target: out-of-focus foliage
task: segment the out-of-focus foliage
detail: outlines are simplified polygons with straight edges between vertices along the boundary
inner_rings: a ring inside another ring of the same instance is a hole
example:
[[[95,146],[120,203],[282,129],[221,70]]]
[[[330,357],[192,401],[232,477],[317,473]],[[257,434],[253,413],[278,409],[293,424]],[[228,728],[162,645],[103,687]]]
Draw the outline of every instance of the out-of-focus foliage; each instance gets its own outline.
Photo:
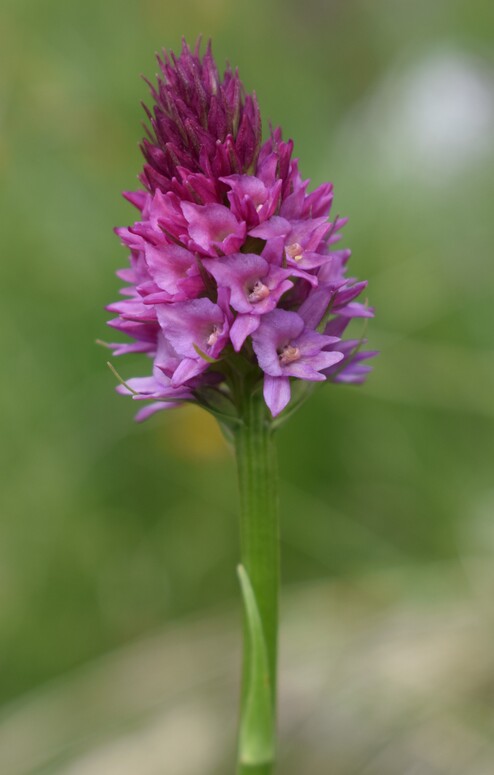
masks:
[[[403,1],[321,0],[137,2],[4,0],[0,14],[0,200],[2,220],[1,343],[1,470],[0,581],[1,701],[7,701],[44,681],[192,611],[230,602],[237,593],[234,569],[237,557],[236,496],[233,461],[213,422],[193,409],[157,416],[141,427],[131,421],[136,404],[115,395],[105,353],[93,341],[106,337],[104,305],[115,299],[119,285],[113,273],[126,259],[111,226],[127,224],[134,214],[119,192],[133,187],[141,162],[137,147],[147,90],[138,73],[154,76],[154,50],[179,47],[182,33],[192,42],[200,32],[213,38],[216,58],[237,64],[247,87],[257,91],[263,115],[294,139],[302,171],[315,185],[329,179],[336,183],[335,211],[351,217],[344,233],[356,275],[369,278],[369,299],[378,312],[368,331],[371,346],[383,351],[364,388],[322,387],[279,435],[282,488],[284,577],[286,584],[448,559],[462,564],[466,537],[481,531],[494,508],[492,471],[494,418],[492,207],[494,188],[494,73],[491,4],[480,0]],[[122,374],[145,373],[143,359],[117,363]]]

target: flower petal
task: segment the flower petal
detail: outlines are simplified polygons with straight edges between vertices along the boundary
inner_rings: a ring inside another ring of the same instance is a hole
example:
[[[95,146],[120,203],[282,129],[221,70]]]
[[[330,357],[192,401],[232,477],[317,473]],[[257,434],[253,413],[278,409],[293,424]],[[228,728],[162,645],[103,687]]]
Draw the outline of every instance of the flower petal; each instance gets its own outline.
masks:
[[[266,374],[264,378],[263,394],[267,405],[270,410],[273,417],[276,417],[286,406],[289,403],[291,394],[290,387],[290,383],[288,377],[273,377]]]

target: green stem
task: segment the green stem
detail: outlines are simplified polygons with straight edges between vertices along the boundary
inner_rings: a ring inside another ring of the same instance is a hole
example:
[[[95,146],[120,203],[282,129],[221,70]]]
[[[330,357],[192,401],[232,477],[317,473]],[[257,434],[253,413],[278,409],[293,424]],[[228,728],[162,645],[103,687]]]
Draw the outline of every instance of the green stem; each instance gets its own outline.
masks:
[[[261,625],[261,636],[264,640],[265,652],[268,674],[265,678],[270,691],[271,713],[264,722],[249,721],[246,716],[248,700],[255,688],[251,684],[252,660],[256,658],[252,653],[252,631],[244,617],[244,643],[241,712],[241,731],[245,725],[263,723],[271,727],[261,732],[261,737],[274,737],[276,709],[276,693],[279,569],[279,532],[277,464],[271,419],[261,393],[249,393],[247,388],[243,403],[242,422],[235,430],[235,442],[240,494],[240,535],[241,561],[252,587]],[[238,775],[272,775],[274,764],[274,741],[267,760],[251,762],[248,751],[242,750],[242,730],[241,732]],[[259,735],[259,728],[252,733]]]
[[[273,771],[274,761],[269,763],[256,765],[245,765],[239,764],[238,775],[272,775]]]

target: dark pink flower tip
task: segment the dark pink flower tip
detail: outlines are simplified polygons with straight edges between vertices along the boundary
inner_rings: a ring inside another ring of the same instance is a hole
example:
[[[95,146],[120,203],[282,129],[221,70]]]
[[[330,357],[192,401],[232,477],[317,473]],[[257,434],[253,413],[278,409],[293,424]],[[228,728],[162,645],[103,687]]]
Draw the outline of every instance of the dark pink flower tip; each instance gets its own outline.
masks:
[[[147,162],[142,178],[143,184],[153,192],[157,187],[164,191],[173,190],[179,167],[194,173],[202,173],[217,180],[219,177],[248,171],[255,163],[261,145],[261,118],[255,96],[246,94],[238,75],[229,68],[220,76],[209,45],[205,54],[200,57],[200,40],[192,52],[184,41],[180,56],[164,52],[158,59],[162,75],[155,86],[149,84],[154,103],[153,110],[146,109],[152,131],[142,144],[142,150]]]

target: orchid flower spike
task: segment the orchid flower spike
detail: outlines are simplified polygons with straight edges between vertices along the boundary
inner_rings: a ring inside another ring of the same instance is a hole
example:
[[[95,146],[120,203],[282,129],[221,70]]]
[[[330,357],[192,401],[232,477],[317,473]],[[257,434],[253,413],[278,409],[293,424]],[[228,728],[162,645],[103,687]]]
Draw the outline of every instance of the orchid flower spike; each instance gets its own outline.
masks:
[[[150,85],[154,106],[146,110],[150,129],[141,146],[145,161],[138,191],[123,194],[140,212],[134,225],[115,230],[130,253],[130,266],[117,273],[126,284],[122,299],[107,308],[117,315],[108,324],[132,341],[110,344],[114,354],[147,353],[152,365],[146,375],[129,379],[116,389],[136,400],[148,402],[136,417],[143,420],[154,412],[193,401],[229,417],[238,414],[241,389],[261,390],[272,416],[280,414],[290,402],[293,383],[309,385],[325,381],[352,383],[362,382],[370,368],[362,362],[376,353],[362,351],[360,341],[341,339],[351,319],[372,317],[372,309],[356,300],[367,285],[345,276],[350,251],[334,248],[346,219],[330,216],[334,187],[328,182],[308,193],[308,182],[300,177],[297,160],[292,157],[293,141],[285,142],[278,127],[263,144],[260,113],[255,94],[247,94],[237,73],[228,67],[221,78],[209,45],[201,57],[199,41],[193,52],[184,41],[180,55],[165,52],[157,58],[161,72],[156,86]]]

